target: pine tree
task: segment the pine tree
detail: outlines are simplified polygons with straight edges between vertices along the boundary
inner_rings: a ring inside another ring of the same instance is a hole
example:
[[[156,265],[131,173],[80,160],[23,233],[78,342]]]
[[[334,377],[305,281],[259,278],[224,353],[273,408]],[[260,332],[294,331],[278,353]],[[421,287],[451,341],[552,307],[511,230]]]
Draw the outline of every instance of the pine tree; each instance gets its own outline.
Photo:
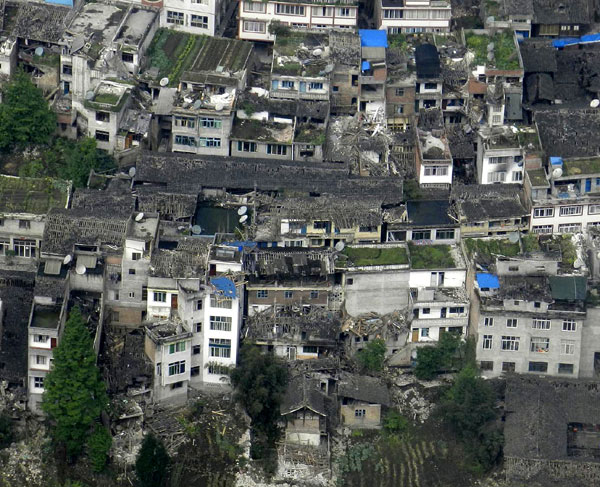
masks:
[[[11,150],[16,147],[23,148],[33,145],[45,145],[50,141],[50,137],[56,130],[56,116],[49,107],[40,89],[35,86],[28,75],[19,69],[4,89],[2,101],[0,105],[0,150]]]
[[[168,468],[170,460],[167,452],[162,442],[151,434],[149,434],[144,439],[136,460],[135,468],[141,487],[161,487],[165,486],[168,476]]]
[[[69,458],[73,459],[81,453],[94,423],[108,404],[106,389],[96,365],[96,358],[92,339],[79,309],[74,307],[69,316],[60,344],[53,352],[53,367],[44,382],[45,392],[43,397],[42,408],[49,420],[51,437],[55,445],[64,445]]]

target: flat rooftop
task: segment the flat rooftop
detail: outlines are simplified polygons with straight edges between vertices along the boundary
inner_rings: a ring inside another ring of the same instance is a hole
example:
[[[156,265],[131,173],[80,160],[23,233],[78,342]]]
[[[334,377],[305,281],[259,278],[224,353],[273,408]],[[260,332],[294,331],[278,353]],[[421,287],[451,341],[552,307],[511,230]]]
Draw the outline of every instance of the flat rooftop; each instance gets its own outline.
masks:
[[[563,176],[569,176],[592,175],[600,173],[600,155],[599,157],[570,159],[563,160]]]
[[[465,41],[468,48],[474,53],[475,57],[473,62],[477,65],[483,65],[500,70],[517,70],[521,69],[518,52],[514,42],[514,36],[513,32],[508,30],[499,32],[494,35],[490,35],[483,33],[465,32]],[[491,61],[487,58],[490,51],[494,56]],[[488,46],[493,43],[493,49],[488,51]]]
[[[0,175],[0,211],[7,213],[20,213],[45,214],[50,208],[65,208],[68,198],[70,190],[70,184],[68,181],[45,178],[23,178]]]
[[[105,110],[119,112],[123,106],[127,98],[130,87],[121,84],[103,81],[97,86],[92,99],[85,102],[87,107],[97,110]]]
[[[307,76],[317,77],[326,75],[323,71],[329,62],[329,38],[328,34],[317,33],[302,31],[290,30],[289,32],[278,34],[275,40],[273,50],[273,60],[272,71],[274,74],[296,76],[305,72]]]
[[[230,136],[231,139],[238,139],[265,142],[273,142],[285,144],[291,144],[293,139],[294,129],[292,124],[288,124],[262,121],[236,118]]]
[[[65,31],[66,36],[74,38],[82,36],[86,42],[97,44],[101,47],[106,47],[113,39],[117,33],[119,26],[126,15],[127,9],[124,7],[111,4],[99,3],[93,2],[84,4],[78,15],[74,17],[71,23]]]
[[[34,328],[39,328],[54,329],[58,328],[61,309],[61,305],[48,305],[34,304],[33,313],[30,326]]]
[[[125,21],[116,35],[115,42],[124,43],[128,45],[137,47],[142,43],[153,22],[159,14],[157,10],[134,7],[129,12]]]

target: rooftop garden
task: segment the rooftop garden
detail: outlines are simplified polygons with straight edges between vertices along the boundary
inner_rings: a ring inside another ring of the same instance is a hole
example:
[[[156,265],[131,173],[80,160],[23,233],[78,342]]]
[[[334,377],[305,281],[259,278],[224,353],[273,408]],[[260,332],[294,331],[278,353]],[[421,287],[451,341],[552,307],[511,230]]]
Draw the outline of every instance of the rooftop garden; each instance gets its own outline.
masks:
[[[37,214],[45,213],[51,208],[65,208],[69,190],[69,183],[66,181],[48,178],[19,178],[4,176],[0,176],[0,211],[7,212],[19,212]]]
[[[548,182],[545,171],[542,167],[537,169],[527,170],[527,173],[532,186],[548,186]]]
[[[295,142],[297,142],[315,145],[323,145],[326,139],[325,129],[310,125],[300,125],[297,129],[295,137]]]
[[[465,245],[467,253],[470,258],[477,254],[478,258],[489,260],[495,255],[502,255],[508,257],[513,257],[520,254],[520,247],[518,242],[512,243],[507,239],[479,239],[469,238],[465,240]]]
[[[587,175],[600,173],[600,158],[584,158],[580,159],[563,160],[563,175],[568,176]]]
[[[537,132],[535,130],[533,131],[520,130],[517,134],[518,139],[521,146],[522,147],[531,151],[532,150],[538,151],[541,150],[540,144]]]
[[[408,264],[408,256],[405,247],[381,248],[356,248],[346,247],[339,257],[340,263],[344,266],[368,266],[397,265]]]
[[[438,269],[452,268],[456,265],[451,253],[451,247],[448,245],[419,245],[409,244],[411,263],[411,267],[414,269]]]
[[[518,53],[514,43],[514,38],[513,31],[504,31],[496,33],[494,36],[483,34],[476,34],[472,32],[465,33],[465,39],[467,47],[475,53],[474,64],[481,65],[493,66],[498,69],[503,70],[515,70],[520,69]],[[492,61],[488,61],[488,44],[493,43],[493,51],[494,57]]]

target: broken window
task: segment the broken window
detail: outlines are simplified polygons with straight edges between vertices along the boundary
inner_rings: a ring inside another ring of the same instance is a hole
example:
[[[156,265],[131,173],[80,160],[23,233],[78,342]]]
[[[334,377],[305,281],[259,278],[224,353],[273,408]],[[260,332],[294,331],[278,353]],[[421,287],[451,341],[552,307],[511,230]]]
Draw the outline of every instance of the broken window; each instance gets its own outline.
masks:
[[[122,52],[121,57],[123,62],[128,63],[133,63],[134,61],[134,57],[133,53],[126,52]]]
[[[197,355],[201,353],[201,346],[199,345],[194,345],[192,349],[192,353],[193,355]]]
[[[505,372],[515,372],[515,362],[502,362],[502,371]]]
[[[98,129],[95,133],[95,139],[102,142],[109,142],[110,140],[110,135],[108,132],[102,131],[98,131]]]
[[[19,228],[22,229],[30,229],[30,221],[28,220],[19,220]]]
[[[558,366],[558,373],[561,374],[573,374],[574,370],[574,366],[573,364],[563,363],[559,363]]]

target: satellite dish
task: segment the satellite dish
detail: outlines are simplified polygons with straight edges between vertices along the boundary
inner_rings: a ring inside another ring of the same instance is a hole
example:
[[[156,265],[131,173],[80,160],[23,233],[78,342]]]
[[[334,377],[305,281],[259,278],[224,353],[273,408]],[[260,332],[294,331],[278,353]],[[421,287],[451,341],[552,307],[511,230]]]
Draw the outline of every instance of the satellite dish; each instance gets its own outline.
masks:
[[[39,57],[43,56],[44,52],[44,48],[40,46],[35,49],[35,55]]]
[[[599,107],[600,105],[600,100],[598,99],[593,99],[590,103],[590,107],[595,108]]]
[[[243,206],[239,208],[237,213],[241,216],[241,215],[245,215],[247,212],[247,207],[245,206]]]
[[[508,240],[512,243],[517,243],[519,240],[519,233],[517,232],[513,232],[508,235]]]
[[[168,77],[164,77],[159,81],[159,85],[162,87],[166,87],[167,86],[169,82],[169,78]]]
[[[596,255],[597,258],[600,259],[600,253],[599,251]]]
[[[131,167],[128,172],[129,176],[133,178],[134,177],[136,173],[136,169],[135,167]]]
[[[202,229],[200,225],[193,225],[191,229],[192,234],[197,235],[199,235],[202,231]]]
[[[248,215],[243,215],[239,218],[239,222],[243,224],[248,220]]]
[[[574,263],[573,266],[576,270],[577,269],[581,268],[584,264],[583,260],[581,258],[577,258]]]
[[[85,95],[85,99],[88,100],[88,101],[93,99],[94,97],[94,93],[92,90],[88,90]]]
[[[342,241],[340,241],[335,244],[335,250],[339,252],[343,251],[345,247],[345,243]]]
[[[323,50],[319,48],[317,48],[312,51],[312,55],[316,57],[320,57],[323,53]]]
[[[563,171],[562,168],[558,167],[552,171],[552,177],[555,178],[559,178],[563,175]]]
[[[138,222],[142,221],[144,217],[144,213],[142,212],[141,212],[137,214],[135,218],[135,221]]]
[[[215,110],[218,111],[222,111],[224,107],[225,106],[221,103],[217,103],[216,105],[215,103]]]
[[[72,256],[70,255],[66,255],[64,259],[63,258],[63,263],[64,265],[68,265],[72,260]]]
[[[193,105],[193,108],[196,109],[200,109],[202,105],[202,101],[200,100],[196,100]]]
[[[86,269],[85,265],[81,264],[77,264],[75,271],[78,275],[82,275],[86,273]]]

